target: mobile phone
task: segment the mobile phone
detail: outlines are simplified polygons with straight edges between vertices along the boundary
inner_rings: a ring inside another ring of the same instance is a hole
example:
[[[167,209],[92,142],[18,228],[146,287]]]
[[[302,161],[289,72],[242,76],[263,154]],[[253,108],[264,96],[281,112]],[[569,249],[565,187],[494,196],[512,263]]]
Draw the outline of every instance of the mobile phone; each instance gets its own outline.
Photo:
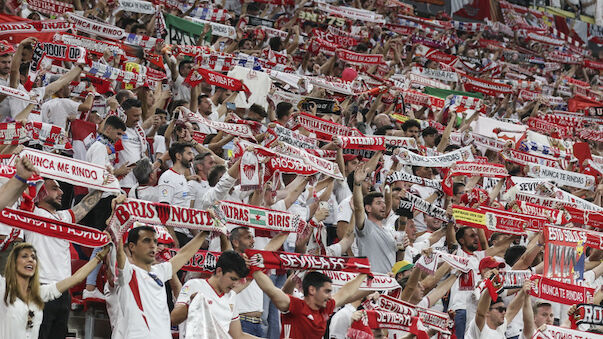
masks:
[[[126,165],[126,167],[135,167],[136,165],[136,163],[133,163]]]
[[[228,110],[232,110],[232,111],[236,110],[236,106],[235,103],[231,102],[226,102],[226,106]]]

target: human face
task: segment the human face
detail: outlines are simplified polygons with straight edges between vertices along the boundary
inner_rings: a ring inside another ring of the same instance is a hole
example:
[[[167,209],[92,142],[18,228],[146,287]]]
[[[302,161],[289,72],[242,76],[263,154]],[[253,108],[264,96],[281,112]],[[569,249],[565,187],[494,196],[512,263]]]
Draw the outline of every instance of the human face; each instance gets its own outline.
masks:
[[[425,146],[430,147],[434,147],[435,145],[436,134],[431,134],[423,137],[423,139],[425,142]]]
[[[462,196],[465,192],[465,186],[463,186],[459,188],[456,193],[455,192],[452,198],[452,202],[456,204],[459,204]]]
[[[157,252],[157,241],[156,234],[152,232],[148,231],[140,231],[138,241],[134,244],[130,243],[128,245],[133,257],[137,261],[144,264],[148,265],[152,264],[155,260],[155,256]]]
[[[113,142],[115,142],[120,139],[121,139],[124,133],[124,130],[120,129],[112,128],[114,127],[107,126],[105,133],[108,138]]]
[[[60,187],[58,183],[54,180],[45,180],[45,189],[48,195],[42,200],[56,209],[60,209],[62,205],[62,198],[63,192]]]
[[[30,248],[26,248],[21,250],[17,256],[16,265],[17,274],[25,278],[30,278],[34,276],[36,270],[37,264],[37,258],[36,254],[34,250]]]
[[[553,325],[554,320],[554,316],[552,311],[552,307],[547,305],[545,305],[537,308],[536,312],[534,315],[534,321],[537,328],[545,324],[549,325]]]
[[[212,168],[216,165],[216,163],[213,157],[214,156],[209,155],[204,157],[200,164],[200,167],[201,171],[207,175]]]
[[[367,207],[367,213],[372,215],[372,216],[378,220],[383,220],[385,217],[385,213],[386,207],[385,202],[383,197],[378,197],[373,200],[372,204]]]
[[[141,120],[142,114],[142,108],[140,107],[132,107],[125,112],[127,117],[126,122],[127,127],[133,127]]]
[[[415,126],[408,128],[405,132],[405,136],[408,137],[418,138],[419,134],[419,128],[418,128]]]
[[[325,282],[321,287],[317,289],[311,286],[309,288],[310,295],[313,302],[316,307],[321,308],[326,307],[327,303],[332,297],[332,286],[330,282]]]
[[[248,249],[253,249],[254,245],[254,237],[252,233],[247,230],[243,230],[239,238],[237,240],[233,241],[233,245],[238,252],[243,252]]]
[[[474,229],[466,229],[463,238],[461,238],[462,242],[461,241],[462,248],[471,252],[478,250],[479,246],[479,239],[477,233]]]
[[[414,241],[416,238],[416,227],[413,220],[412,219],[408,219],[406,222],[406,226],[405,231],[409,240],[409,241],[414,242]]]
[[[8,76],[10,72],[12,58],[10,55],[6,54],[0,56],[0,76]]]
[[[202,99],[199,105],[199,111],[203,114],[208,115],[211,111],[211,104],[209,98],[206,97]]]
[[[194,157],[194,155],[193,151],[191,147],[185,147],[185,148],[182,154],[181,155],[180,163],[186,168],[190,168],[191,163]]]
[[[504,304],[505,303],[500,302],[492,305],[491,306],[489,310],[488,315],[492,323],[497,327],[503,324],[505,319],[506,312],[506,308]]]
[[[433,173],[430,167],[419,167],[416,171],[417,176],[422,177],[420,178],[430,179],[433,177]]]
[[[192,67],[192,63],[187,63],[181,68],[180,75],[186,78],[191,71],[193,66]]]
[[[167,122],[167,116],[164,114],[156,114],[157,117],[158,115],[159,121],[159,126],[165,125]]]
[[[359,158],[354,158],[353,160],[349,161],[348,160],[345,164],[346,173],[351,173],[351,172],[356,170],[360,162],[358,159]]]
[[[231,291],[235,287],[237,283],[241,278],[235,272],[231,272],[223,273],[221,268],[217,268],[216,274],[218,282],[217,287],[220,293],[227,293]]]

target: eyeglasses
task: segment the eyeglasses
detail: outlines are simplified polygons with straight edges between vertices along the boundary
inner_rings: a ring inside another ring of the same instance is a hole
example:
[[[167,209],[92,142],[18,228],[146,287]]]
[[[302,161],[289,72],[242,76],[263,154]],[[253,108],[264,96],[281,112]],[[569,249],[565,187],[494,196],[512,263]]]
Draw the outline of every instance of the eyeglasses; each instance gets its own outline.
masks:
[[[148,272],[148,275],[159,285],[157,286],[163,287],[164,285],[163,281],[157,277],[154,273],[150,272]]]
[[[495,309],[499,312],[501,313],[506,312],[507,308],[503,306],[498,306],[500,307],[490,307],[490,309]]]
[[[35,315],[34,311],[30,310],[29,309],[28,315],[26,327],[26,329],[30,329],[33,328],[33,319]]]

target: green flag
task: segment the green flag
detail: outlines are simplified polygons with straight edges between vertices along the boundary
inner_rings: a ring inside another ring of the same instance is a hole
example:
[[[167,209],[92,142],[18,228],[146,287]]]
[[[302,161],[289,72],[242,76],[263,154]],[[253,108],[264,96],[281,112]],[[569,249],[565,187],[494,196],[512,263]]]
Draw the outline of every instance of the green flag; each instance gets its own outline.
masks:
[[[179,17],[164,13],[167,32],[166,43],[184,45],[196,45],[200,35],[203,33],[204,25],[192,22]]]
[[[444,99],[448,96],[451,95],[459,95],[478,98],[483,100],[484,96],[482,93],[468,92],[450,90],[434,88],[425,86],[423,93],[424,91],[424,93]]]
[[[264,212],[266,211],[258,210],[251,208],[250,211],[249,220],[250,224],[258,226],[266,226],[266,222],[265,217],[266,213]]]

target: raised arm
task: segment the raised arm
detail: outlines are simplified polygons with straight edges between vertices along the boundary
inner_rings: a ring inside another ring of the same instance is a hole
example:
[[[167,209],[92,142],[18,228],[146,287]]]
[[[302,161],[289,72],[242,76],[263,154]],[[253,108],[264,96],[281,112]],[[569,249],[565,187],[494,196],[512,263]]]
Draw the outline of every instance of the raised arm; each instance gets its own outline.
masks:
[[[16,166],[16,174],[0,187],[0,209],[10,206],[15,203],[28,186],[24,181],[28,179],[33,173],[38,174],[39,172],[27,158],[23,157],[19,157],[16,161],[15,168]]]
[[[96,205],[100,201],[103,191],[97,190],[91,190],[79,203],[72,208],[72,211],[74,215],[75,221],[78,222],[88,214]]]
[[[534,321],[534,315],[531,300],[529,293],[525,295],[522,311],[523,321],[523,330],[524,338],[532,338],[534,331],[535,324]]]
[[[265,294],[266,293],[276,307],[282,312],[288,312],[290,304],[290,300],[289,296],[280,289],[276,287],[268,276],[262,272],[258,270],[253,273],[253,277],[256,282]]]
[[[480,298],[477,306],[477,310],[475,316],[475,320],[477,328],[481,331],[483,330],[485,323],[485,318],[486,314],[489,309],[491,302],[491,298],[488,289],[484,289]]]
[[[347,283],[341,288],[337,292],[333,297],[336,303],[335,308],[339,307],[351,302],[355,301],[356,292],[357,292],[362,282],[366,279],[367,275],[365,274],[360,274],[351,281]]]
[[[525,298],[529,291],[531,287],[531,282],[528,280],[526,280],[520,292],[515,295],[515,296],[509,305],[505,317],[507,323],[510,323],[515,317],[519,311],[523,306]]]
[[[209,232],[205,231],[199,233],[189,242],[183,247],[181,248],[175,256],[170,259],[170,263],[172,264],[172,271],[175,272],[180,270],[190,259],[199,249],[205,240],[208,233]]]
[[[355,222],[356,228],[361,231],[364,227],[365,217],[363,202],[362,188],[362,184],[366,177],[367,173],[367,169],[365,164],[365,166],[359,167],[355,170],[354,175],[353,202]]]
[[[61,281],[57,282],[56,287],[59,292],[62,293],[66,291],[76,285],[82,281],[96,268],[98,264],[102,262],[109,250],[111,245],[107,243],[100,252],[97,253],[95,257],[79,269],[71,276]]]

